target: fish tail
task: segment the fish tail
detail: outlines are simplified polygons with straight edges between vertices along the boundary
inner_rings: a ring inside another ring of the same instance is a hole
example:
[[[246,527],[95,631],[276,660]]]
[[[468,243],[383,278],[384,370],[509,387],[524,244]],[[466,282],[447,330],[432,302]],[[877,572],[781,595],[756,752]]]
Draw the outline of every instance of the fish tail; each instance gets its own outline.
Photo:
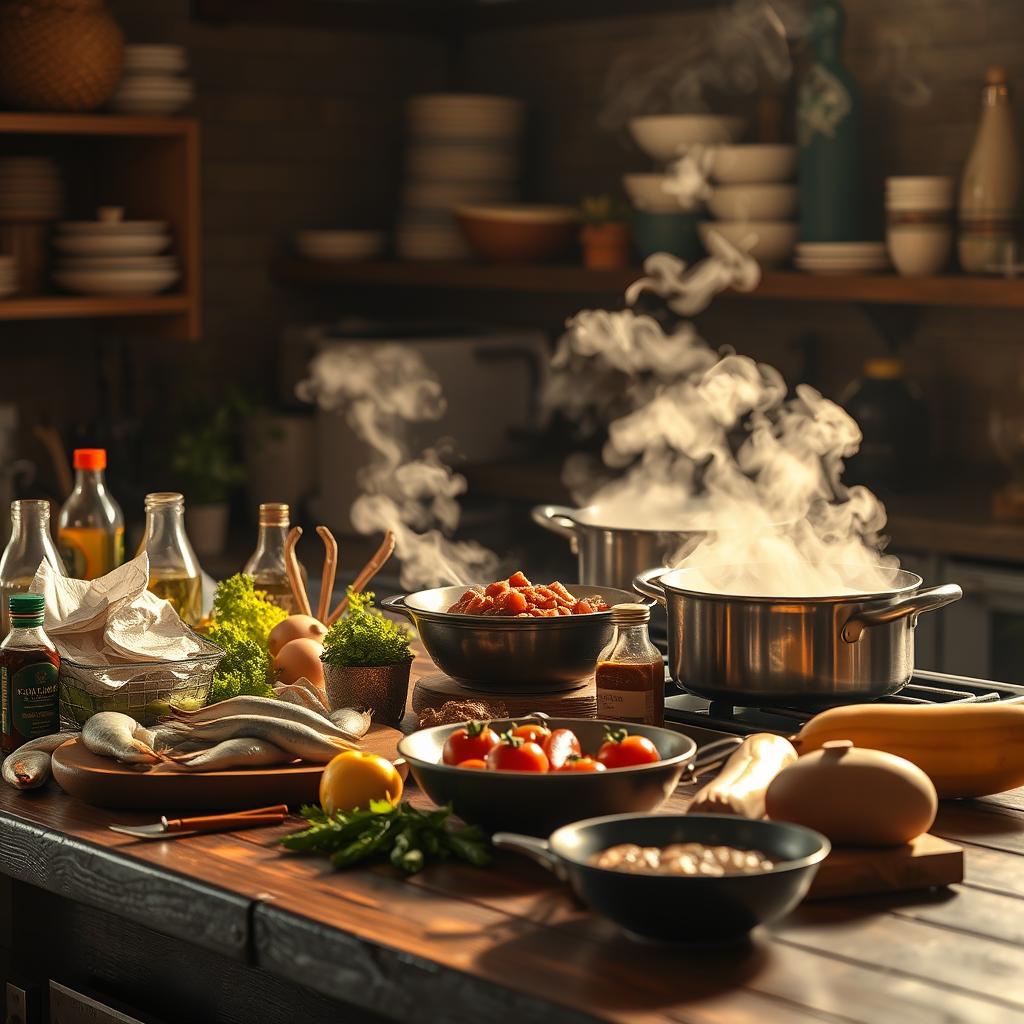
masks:
[[[154,763],[168,760],[167,756],[154,750],[151,746],[141,740],[132,740],[133,748],[148,757]]]

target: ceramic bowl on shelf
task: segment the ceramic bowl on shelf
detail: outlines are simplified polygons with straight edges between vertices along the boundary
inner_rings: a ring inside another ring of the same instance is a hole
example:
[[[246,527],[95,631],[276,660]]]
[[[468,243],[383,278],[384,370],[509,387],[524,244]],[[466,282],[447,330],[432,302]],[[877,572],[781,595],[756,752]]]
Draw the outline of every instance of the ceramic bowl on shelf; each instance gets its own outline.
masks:
[[[554,259],[565,253],[576,239],[578,231],[579,213],[574,207],[550,205],[509,204],[505,205],[463,205],[455,208],[456,217],[471,248],[481,259],[496,263],[537,263]]]
[[[630,132],[639,147],[654,160],[660,163],[667,163],[681,157],[688,148],[697,145],[715,145],[735,142],[743,132],[745,124],[742,118],[722,115],[698,114],[682,114],[678,115],[646,115],[631,119],[629,123]]]
[[[152,256],[163,252],[169,247],[171,240],[169,235],[166,231],[146,233],[108,234],[72,233],[57,231],[52,240],[54,248],[60,253],[69,256],[94,257],[113,257],[117,256],[132,257]]]
[[[176,75],[186,71],[187,61],[185,48],[179,45],[169,44],[125,44],[123,55],[123,66],[125,74],[130,76],[150,74]]]
[[[677,194],[666,189],[666,185],[670,180],[670,176],[658,173],[628,173],[623,176],[623,186],[631,202],[636,209],[656,213],[676,213],[695,208],[696,204],[684,206]]]
[[[723,184],[759,184],[784,182],[793,179],[797,168],[797,148],[791,144],[753,144],[725,145],[715,146],[709,157],[710,175],[714,181]]]
[[[56,284],[68,291],[86,295],[107,296],[143,296],[159,294],[179,280],[180,274],[176,267],[150,269],[59,269],[52,275]]]
[[[325,261],[347,261],[370,260],[378,257],[383,253],[386,243],[385,232],[372,230],[305,230],[297,232],[294,237],[295,248],[299,254],[309,259]]]
[[[948,267],[951,259],[953,243],[953,230],[950,224],[924,224],[891,225],[887,230],[887,250],[893,266],[901,276],[910,277],[932,276],[940,273]]]
[[[57,230],[66,235],[113,236],[144,235],[149,236],[166,234],[168,230],[167,222],[152,220],[124,220],[124,209],[117,207],[102,207],[97,212],[97,218],[93,220],[59,222]]]
[[[708,200],[708,208],[715,218],[724,221],[780,221],[791,220],[797,211],[798,193],[796,185],[778,184],[760,184],[756,185],[720,185],[714,188]]]
[[[781,221],[724,221],[702,222],[699,227],[701,240],[708,248],[708,239],[713,232],[719,234],[735,247],[747,252],[764,267],[775,267],[786,263],[792,255],[798,239],[799,227],[796,223]]]

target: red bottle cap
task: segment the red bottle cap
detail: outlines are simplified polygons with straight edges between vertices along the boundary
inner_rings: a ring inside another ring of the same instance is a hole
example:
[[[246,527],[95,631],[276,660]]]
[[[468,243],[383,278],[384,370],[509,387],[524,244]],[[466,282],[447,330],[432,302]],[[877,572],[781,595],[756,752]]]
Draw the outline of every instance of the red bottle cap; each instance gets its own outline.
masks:
[[[73,465],[75,469],[90,470],[104,470],[107,465],[107,453],[105,449],[97,448],[74,449],[73,458]]]

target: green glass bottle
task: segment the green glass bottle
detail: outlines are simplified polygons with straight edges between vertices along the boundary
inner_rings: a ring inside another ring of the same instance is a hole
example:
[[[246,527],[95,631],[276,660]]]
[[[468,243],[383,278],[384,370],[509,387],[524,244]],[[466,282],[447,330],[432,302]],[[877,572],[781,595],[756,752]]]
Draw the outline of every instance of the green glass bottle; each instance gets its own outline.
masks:
[[[861,240],[864,234],[863,211],[863,165],[861,100],[857,83],[842,61],[841,46],[846,17],[840,0],[816,0],[811,17],[812,61],[801,79],[797,99],[797,138],[799,149],[799,189],[801,242],[832,242]]]

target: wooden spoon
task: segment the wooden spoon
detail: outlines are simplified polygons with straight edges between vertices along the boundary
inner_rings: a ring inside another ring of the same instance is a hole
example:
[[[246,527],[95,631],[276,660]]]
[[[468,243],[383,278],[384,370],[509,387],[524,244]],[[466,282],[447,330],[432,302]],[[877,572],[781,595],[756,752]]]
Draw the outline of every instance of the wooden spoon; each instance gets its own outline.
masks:
[[[338,544],[333,534],[326,526],[318,525],[315,530],[325,545],[325,555],[317,614],[319,620],[326,623],[329,610],[329,604],[335,583],[338,560]]]
[[[312,612],[302,579],[298,561],[295,552],[295,548],[303,532],[300,526],[296,526],[291,529],[285,542],[285,563],[293,598],[301,614],[312,616]]]
[[[350,588],[352,592],[362,592],[387,562],[395,550],[396,540],[394,533],[388,529],[383,541],[375,553],[359,573]],[[348,603],[348,593],[339,603],[324,624],[331,626],[344,612]]]

